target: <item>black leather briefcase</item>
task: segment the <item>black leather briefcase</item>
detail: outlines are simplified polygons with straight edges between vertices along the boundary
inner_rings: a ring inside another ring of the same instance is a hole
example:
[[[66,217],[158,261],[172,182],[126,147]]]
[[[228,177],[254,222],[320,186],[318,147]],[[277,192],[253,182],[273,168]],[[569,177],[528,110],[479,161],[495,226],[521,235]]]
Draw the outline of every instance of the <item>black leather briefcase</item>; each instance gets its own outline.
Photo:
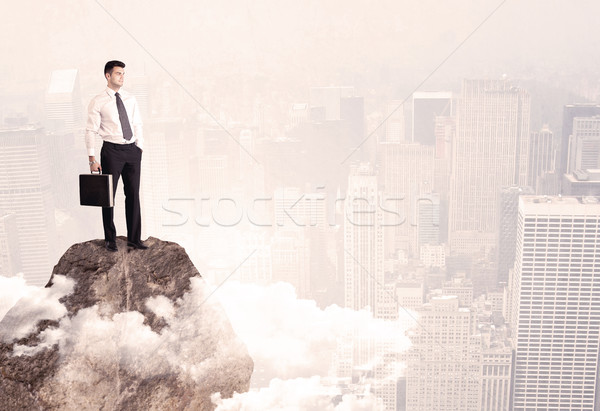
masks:
[[[79,177],[80,204],[87,206],[110,207],[114,206],[112,174],[80,174]]]

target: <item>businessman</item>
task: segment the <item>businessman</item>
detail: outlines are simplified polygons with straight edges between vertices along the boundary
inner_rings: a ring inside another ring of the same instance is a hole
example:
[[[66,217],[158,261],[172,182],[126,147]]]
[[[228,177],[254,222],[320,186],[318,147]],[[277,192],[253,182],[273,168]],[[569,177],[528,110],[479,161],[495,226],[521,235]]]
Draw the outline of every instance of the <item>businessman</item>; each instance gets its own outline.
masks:
[[[139,107],[134,96],[121,89],[123,85],[125,73],[125,63],[118,61],[110,61],[105,64],[104,73],[107,85],[106,89],[92,99],[89,105],[85,137],[85,141],[89,158],[90,170],[113,175],[113,194],[115,194],[120,176],[122,177],[125,195],[125,204],[127,231],[127,245],[134,249],[143,250],[148,248],[141,240],[141,222],[139,193],[141,169],[141,161],[144,141]],[[103,207],[102,214],[106,249],[112,252],[118,251],[116,240],[117,233],[114,223],[114,207]],[[103,142],[100,154],[100,163],[95,159],[95,144],[96,136],[100,136]]]

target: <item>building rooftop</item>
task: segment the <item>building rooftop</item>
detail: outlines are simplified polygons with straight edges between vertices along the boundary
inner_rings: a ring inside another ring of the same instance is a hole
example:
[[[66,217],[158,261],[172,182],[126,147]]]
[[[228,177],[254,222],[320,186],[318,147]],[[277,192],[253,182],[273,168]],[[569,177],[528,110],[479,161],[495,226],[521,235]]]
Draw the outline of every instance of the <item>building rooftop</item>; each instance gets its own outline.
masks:
[[[595,214],[600,215],[600,197],[590,196],[547,196],[528,195],[519,197],[519,208],[524,210],[528,213],[539,214],[573,214],[582,215]]]

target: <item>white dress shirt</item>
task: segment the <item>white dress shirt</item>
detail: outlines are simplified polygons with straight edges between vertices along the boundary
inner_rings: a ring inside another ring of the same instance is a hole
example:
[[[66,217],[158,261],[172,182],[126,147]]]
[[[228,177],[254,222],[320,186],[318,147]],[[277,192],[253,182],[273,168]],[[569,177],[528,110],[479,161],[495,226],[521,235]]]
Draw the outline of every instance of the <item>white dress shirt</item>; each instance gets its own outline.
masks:
[[[133,134],[131,140],[125,140],[123,134],[116,102],[115,91],[108,87],[104,91],[93,98],[90,103],[88,109],[88,117],[86,125],[85,141],[87,149],[88,156],[95,156],[95,140],[98,135],[105,141],[117,144],[128,144],[135,143],[139,148],[143,150],[143,139],[142,122],[138,105],[134,96],[121,89],[119,90],[119,94],[124,104]]]

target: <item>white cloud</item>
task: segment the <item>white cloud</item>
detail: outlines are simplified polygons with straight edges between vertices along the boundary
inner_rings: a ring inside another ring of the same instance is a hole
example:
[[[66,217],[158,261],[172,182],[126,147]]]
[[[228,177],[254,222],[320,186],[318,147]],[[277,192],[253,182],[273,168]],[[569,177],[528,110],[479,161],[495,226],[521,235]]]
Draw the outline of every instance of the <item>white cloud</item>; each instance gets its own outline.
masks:
[[[223,399],[217,394],[213,395],[212,400],[217,407],[215,411],[268,411],[272,410],[301,411],[374,411],[380,409],[375,397],[368,393],[359,397],[355,395],[341,395],[340,391],[334,387],[326,386],[318,375],[310,378],[299,378],[287,380],[273,379],[267,387],[241,394],[237,393],[231,398]]]
[[[332,359],[339,342],[351,338],[361,339],[376,338],[395,342],[395,347],[389,348],[398,352],[406,350],[411,344],[405,334],[406,326],[397,321],[386,321],[374,318],[368,310],[357,311],[336,306],[330,306],[323,310],[318,307],[314,301],[298,299],[292,286],[286,282],[262,286],[231,281],[224,284],[215,294],[226,311],[235,331],[246,344],[250,353],[255,362],[255,378],[260,377],[267,382],[274,378],[286,379],[299,377],[328,376],[332,363]],[[253,387],[261,384],[254,381]]]
[[[0,277],[0,290],[1,296],[0,301],[0,317],[3,323],[3,331],[0,335],[0,340],[7,342],[25,337],[35,330],[36,325],[41,319],[58,320],[67,313],[66,308],[59,302],[60,298],[72,292],[75,281],[58,275],[54,280],[54,287],[46,288],[27,286],[21,277],[6,278]],[[8,312],[12,307],[16,309],[12,312]]]

